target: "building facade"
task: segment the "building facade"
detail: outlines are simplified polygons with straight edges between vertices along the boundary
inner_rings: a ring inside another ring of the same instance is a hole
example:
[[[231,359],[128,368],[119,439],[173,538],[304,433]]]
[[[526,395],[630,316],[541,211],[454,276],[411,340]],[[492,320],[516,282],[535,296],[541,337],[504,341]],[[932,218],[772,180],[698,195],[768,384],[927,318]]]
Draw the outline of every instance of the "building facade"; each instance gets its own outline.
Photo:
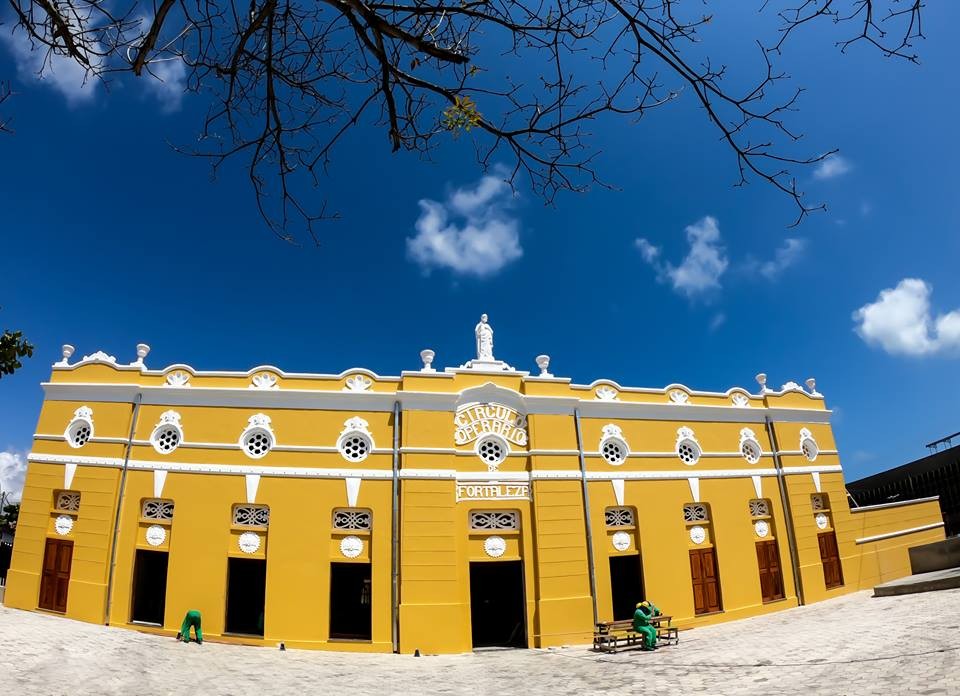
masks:
[[[538,647],[589,642],[596,621],[630,617],[636,602],[650,597],[683,628],[755,615],[833,597],[909,573],[908,547],[944,538],[936,500],[850,509],[825,402],[810,379],[806,390],[791,382],[771,391],[760,374],[757,394],[738,388],[715,394],[675,384],[662,389],[628,388],[605,378],[584,386],[550,374],[548,356],[538,356],[535,375],[494,359],[492,330],[485,315],[475,329],[476,358],[457,368],[433,369],[433,351],[422,351],[422,367],[387,378],[359,368],[336,374],[292,374],[267,365],[247,372],[200,372],[185,364],[149,370],[145,344],[129,365],[99,351],[73,363],[71,346],[52,370],[31,451],[6,598],[7,606],[59,612],[76,619],[174,635],[186,610],[201,610],[205,635],[222,641],[344,650],[450,653],[487,645]]]

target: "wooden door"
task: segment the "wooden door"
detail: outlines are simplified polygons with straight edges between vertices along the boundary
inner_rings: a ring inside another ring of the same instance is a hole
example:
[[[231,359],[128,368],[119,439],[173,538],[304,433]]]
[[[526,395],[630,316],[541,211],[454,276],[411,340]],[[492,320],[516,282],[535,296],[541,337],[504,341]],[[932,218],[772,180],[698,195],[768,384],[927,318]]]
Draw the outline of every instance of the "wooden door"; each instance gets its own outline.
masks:
[[[818,540],[825,583],[827,589],[838,587],[843,585],[842,569],[835,532],[831,531],[818,534]]]
[[[715,552],[713,548],[690,550],[691,576],[695,609],[695,614],[701,614],[719,612],[722,608],[719,580]]]
[[[756,545],[761,591],[763,603],[784,598],[784,589],[782,572],[778,547],[775,540],[758,541]]]
[[[72,562],[72,554],[73,542],[67,540],[47,539],[44,556],[40,592],[39,608],[60,612],[66,612],[68,587]]]

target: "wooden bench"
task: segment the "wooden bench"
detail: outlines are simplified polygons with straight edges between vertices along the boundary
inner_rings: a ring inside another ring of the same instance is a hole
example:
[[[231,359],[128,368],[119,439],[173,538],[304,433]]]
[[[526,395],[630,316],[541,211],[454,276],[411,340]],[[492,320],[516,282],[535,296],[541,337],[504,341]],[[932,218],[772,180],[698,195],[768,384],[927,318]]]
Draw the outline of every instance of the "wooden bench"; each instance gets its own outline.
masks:
[[[596,626],[593,641],[593,649],[613,653],[620,647],[643,645],[643,635],[634,631],[632,620],[621,620],[619,621],[599,622]],[[678,644],[678,629],[670,625],[673,617],[662,615],[650,618],[650,624],[657,629],[657,644]]]

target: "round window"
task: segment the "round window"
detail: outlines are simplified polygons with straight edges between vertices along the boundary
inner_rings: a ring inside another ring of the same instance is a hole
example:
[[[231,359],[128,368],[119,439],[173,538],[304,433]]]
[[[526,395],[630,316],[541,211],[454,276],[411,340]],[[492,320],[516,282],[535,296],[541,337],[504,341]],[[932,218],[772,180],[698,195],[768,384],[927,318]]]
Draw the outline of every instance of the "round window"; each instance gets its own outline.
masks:
[[[252,458],[260,458],[266,455],[271,449],[273,444],[271,436],[266,432],[262,430],[252,430],[243,437],[242,445],[247,455]]]
[[[495,466],[502,462],[507,456],[507,447],[499,438],[489,437],[479,441],[477,448],[477,453],[480,458],[490,466]]]
[[[689,465],[693,465],[699,460],[701,453],[699,448],[696,444],[688,440],[684,440],[678,445],[677,452],[679,458],[685,463]]]
[[[67,438],[68,442],[72,447],[77,448],[81,447],[88,442],[92,434],[92,429],[90,424],[84,420],[77,420],[70,425],[67,432]]]
[[[342,456],[349,461],[359,462],[365,459],[370,452],[371,448],[370,440],[362,434],[358,433],[352,433],[343,438],[339,446]]]
[[[810,461],[814,461],[818,454],[818,448],[815,442],[810,439],[805,439],[801,445],[801,449],[804,456]]]
[[[601,454],[606,461],[612,465],[620,465],[625,461],[627,453],[625,445],[620,441],[613,439],[608,439],[603,442],[601,448]]]
[[[755,442],[748,440],[742,444],[741,449],[742,454],[748,463],[755,464],[761,459],[761,453],[759,448]]]
[[[180,434],[178,430],[171,426],[156,430],[153,436],[153,445],[156,451],[162,454],[170,453],[178,447],[180,443]]]

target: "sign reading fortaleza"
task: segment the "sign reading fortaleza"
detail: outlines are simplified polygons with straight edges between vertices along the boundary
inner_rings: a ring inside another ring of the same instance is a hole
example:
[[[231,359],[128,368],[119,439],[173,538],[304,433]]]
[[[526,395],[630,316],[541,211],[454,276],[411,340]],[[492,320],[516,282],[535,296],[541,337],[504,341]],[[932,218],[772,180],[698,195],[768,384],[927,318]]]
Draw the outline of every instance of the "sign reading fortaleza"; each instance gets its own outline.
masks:
[[[458,408],[453,421],[457,427],[454,436],[456,444],[461,445],[469,443],[481,436],[488,433],[497,434],[517,445],[522,446],[527,445],[526,418],[513,409],[500,404],[490,403],[486,404],[469,404]]]
[[[503,483],[494,481],[488,482],[465,482],[457,481],[456,486],[457,501],[474,500],[530,500],[530,483]]]

